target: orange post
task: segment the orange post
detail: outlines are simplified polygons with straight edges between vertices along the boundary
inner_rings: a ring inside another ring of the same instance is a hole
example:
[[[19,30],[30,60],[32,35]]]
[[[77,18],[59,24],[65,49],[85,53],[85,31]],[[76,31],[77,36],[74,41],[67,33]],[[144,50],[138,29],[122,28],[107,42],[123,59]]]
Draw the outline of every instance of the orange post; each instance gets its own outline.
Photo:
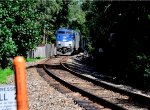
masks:
[[[28,98],[27,93],[26,78],[26,64],[24,58],[22,56],[18,56],[14,58],[14,64],[15,74],[16,86],[16,90],[17,106],[17,110],[28,110]]]

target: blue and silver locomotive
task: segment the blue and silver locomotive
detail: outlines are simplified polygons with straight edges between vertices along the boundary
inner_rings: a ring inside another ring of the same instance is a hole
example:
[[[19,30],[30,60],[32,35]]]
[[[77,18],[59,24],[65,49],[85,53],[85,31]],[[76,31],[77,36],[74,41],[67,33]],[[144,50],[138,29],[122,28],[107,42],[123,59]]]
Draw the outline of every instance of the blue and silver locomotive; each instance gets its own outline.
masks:
[[[59,28],[56,32],[56,42],[57,54],[60,55],[66,55],[71,54],[79,49],[80,37],[78,32],[77,31],[65,28]]]

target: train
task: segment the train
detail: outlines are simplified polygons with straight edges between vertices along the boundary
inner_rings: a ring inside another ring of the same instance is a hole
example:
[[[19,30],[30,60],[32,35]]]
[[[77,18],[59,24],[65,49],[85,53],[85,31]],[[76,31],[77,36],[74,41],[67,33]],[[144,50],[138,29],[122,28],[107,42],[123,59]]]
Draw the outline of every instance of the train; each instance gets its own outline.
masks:
[[[56,36],[56,51],[57,55],[71,55],[73,53],[78,51],[80,46],[80,36],[79,32],[76,31],[72,29],[64,28],[60,28],[58,29],[57,29],[55,34]]]

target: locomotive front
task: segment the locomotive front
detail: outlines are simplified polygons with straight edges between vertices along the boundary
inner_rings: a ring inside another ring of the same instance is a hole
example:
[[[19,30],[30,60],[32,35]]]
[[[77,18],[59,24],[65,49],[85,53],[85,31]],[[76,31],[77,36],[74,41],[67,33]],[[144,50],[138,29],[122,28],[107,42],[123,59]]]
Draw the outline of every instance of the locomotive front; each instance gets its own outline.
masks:
[[[74,38],[73,31],[72,30],[64,29],[58,29],[56,32],[56,42],[57,54],[61,54],[72,53],[74,48]]]

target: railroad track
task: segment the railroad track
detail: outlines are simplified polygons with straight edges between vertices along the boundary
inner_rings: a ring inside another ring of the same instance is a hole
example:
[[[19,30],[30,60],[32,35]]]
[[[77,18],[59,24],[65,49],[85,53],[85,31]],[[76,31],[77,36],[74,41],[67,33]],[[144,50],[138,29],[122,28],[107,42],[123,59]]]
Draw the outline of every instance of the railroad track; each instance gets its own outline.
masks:
[[[58,85],[58,82],[51,85],[55,85],[56,88],[60,89],[60,83],[67,87],[67,88],[62,91],[68,91],[64,93],[70,93],[70,90],[67,90],[68,88],[72,90],[73,91],[78,92],[84,96],[89,98],[85,100],[87,100],[89,99],[93,101],[93,105],[90,101],[85,102],[83,98],[79,100],[79,97],[74,98],[75,101],[80,104],[85,108],[91,110],[92,108],[95,109],[108,109],[108,108],[116,110],[127,110],[125,109],[134,110],[132,109],[139,110],[146,110],[150,109],[148,106],[150,105],[150,98],[145,96],[133,93],[123,90],[120,89],[103,82],[86,76],[81,74],[81,72],[74,71],[71,69],[67,67],[69,67],[66,61],[69,58],[67,57],[63,58],[63,60],[62,61],[62,57],[56,59],[58,60],[53,63],[53,61],[51,60],[44,63],[47,63],[42,66],[44,69],[51,77],[60,82]],[[95,102],[99,104],[101,105],[99,106],[98,106]],[[47,77],[44,78],[48,81]],[[80,97],[82,96],[80,95],[79,95]],[[61,59],[61,64],[60,62]],[[83,103],[84,101],[84,105]]]

